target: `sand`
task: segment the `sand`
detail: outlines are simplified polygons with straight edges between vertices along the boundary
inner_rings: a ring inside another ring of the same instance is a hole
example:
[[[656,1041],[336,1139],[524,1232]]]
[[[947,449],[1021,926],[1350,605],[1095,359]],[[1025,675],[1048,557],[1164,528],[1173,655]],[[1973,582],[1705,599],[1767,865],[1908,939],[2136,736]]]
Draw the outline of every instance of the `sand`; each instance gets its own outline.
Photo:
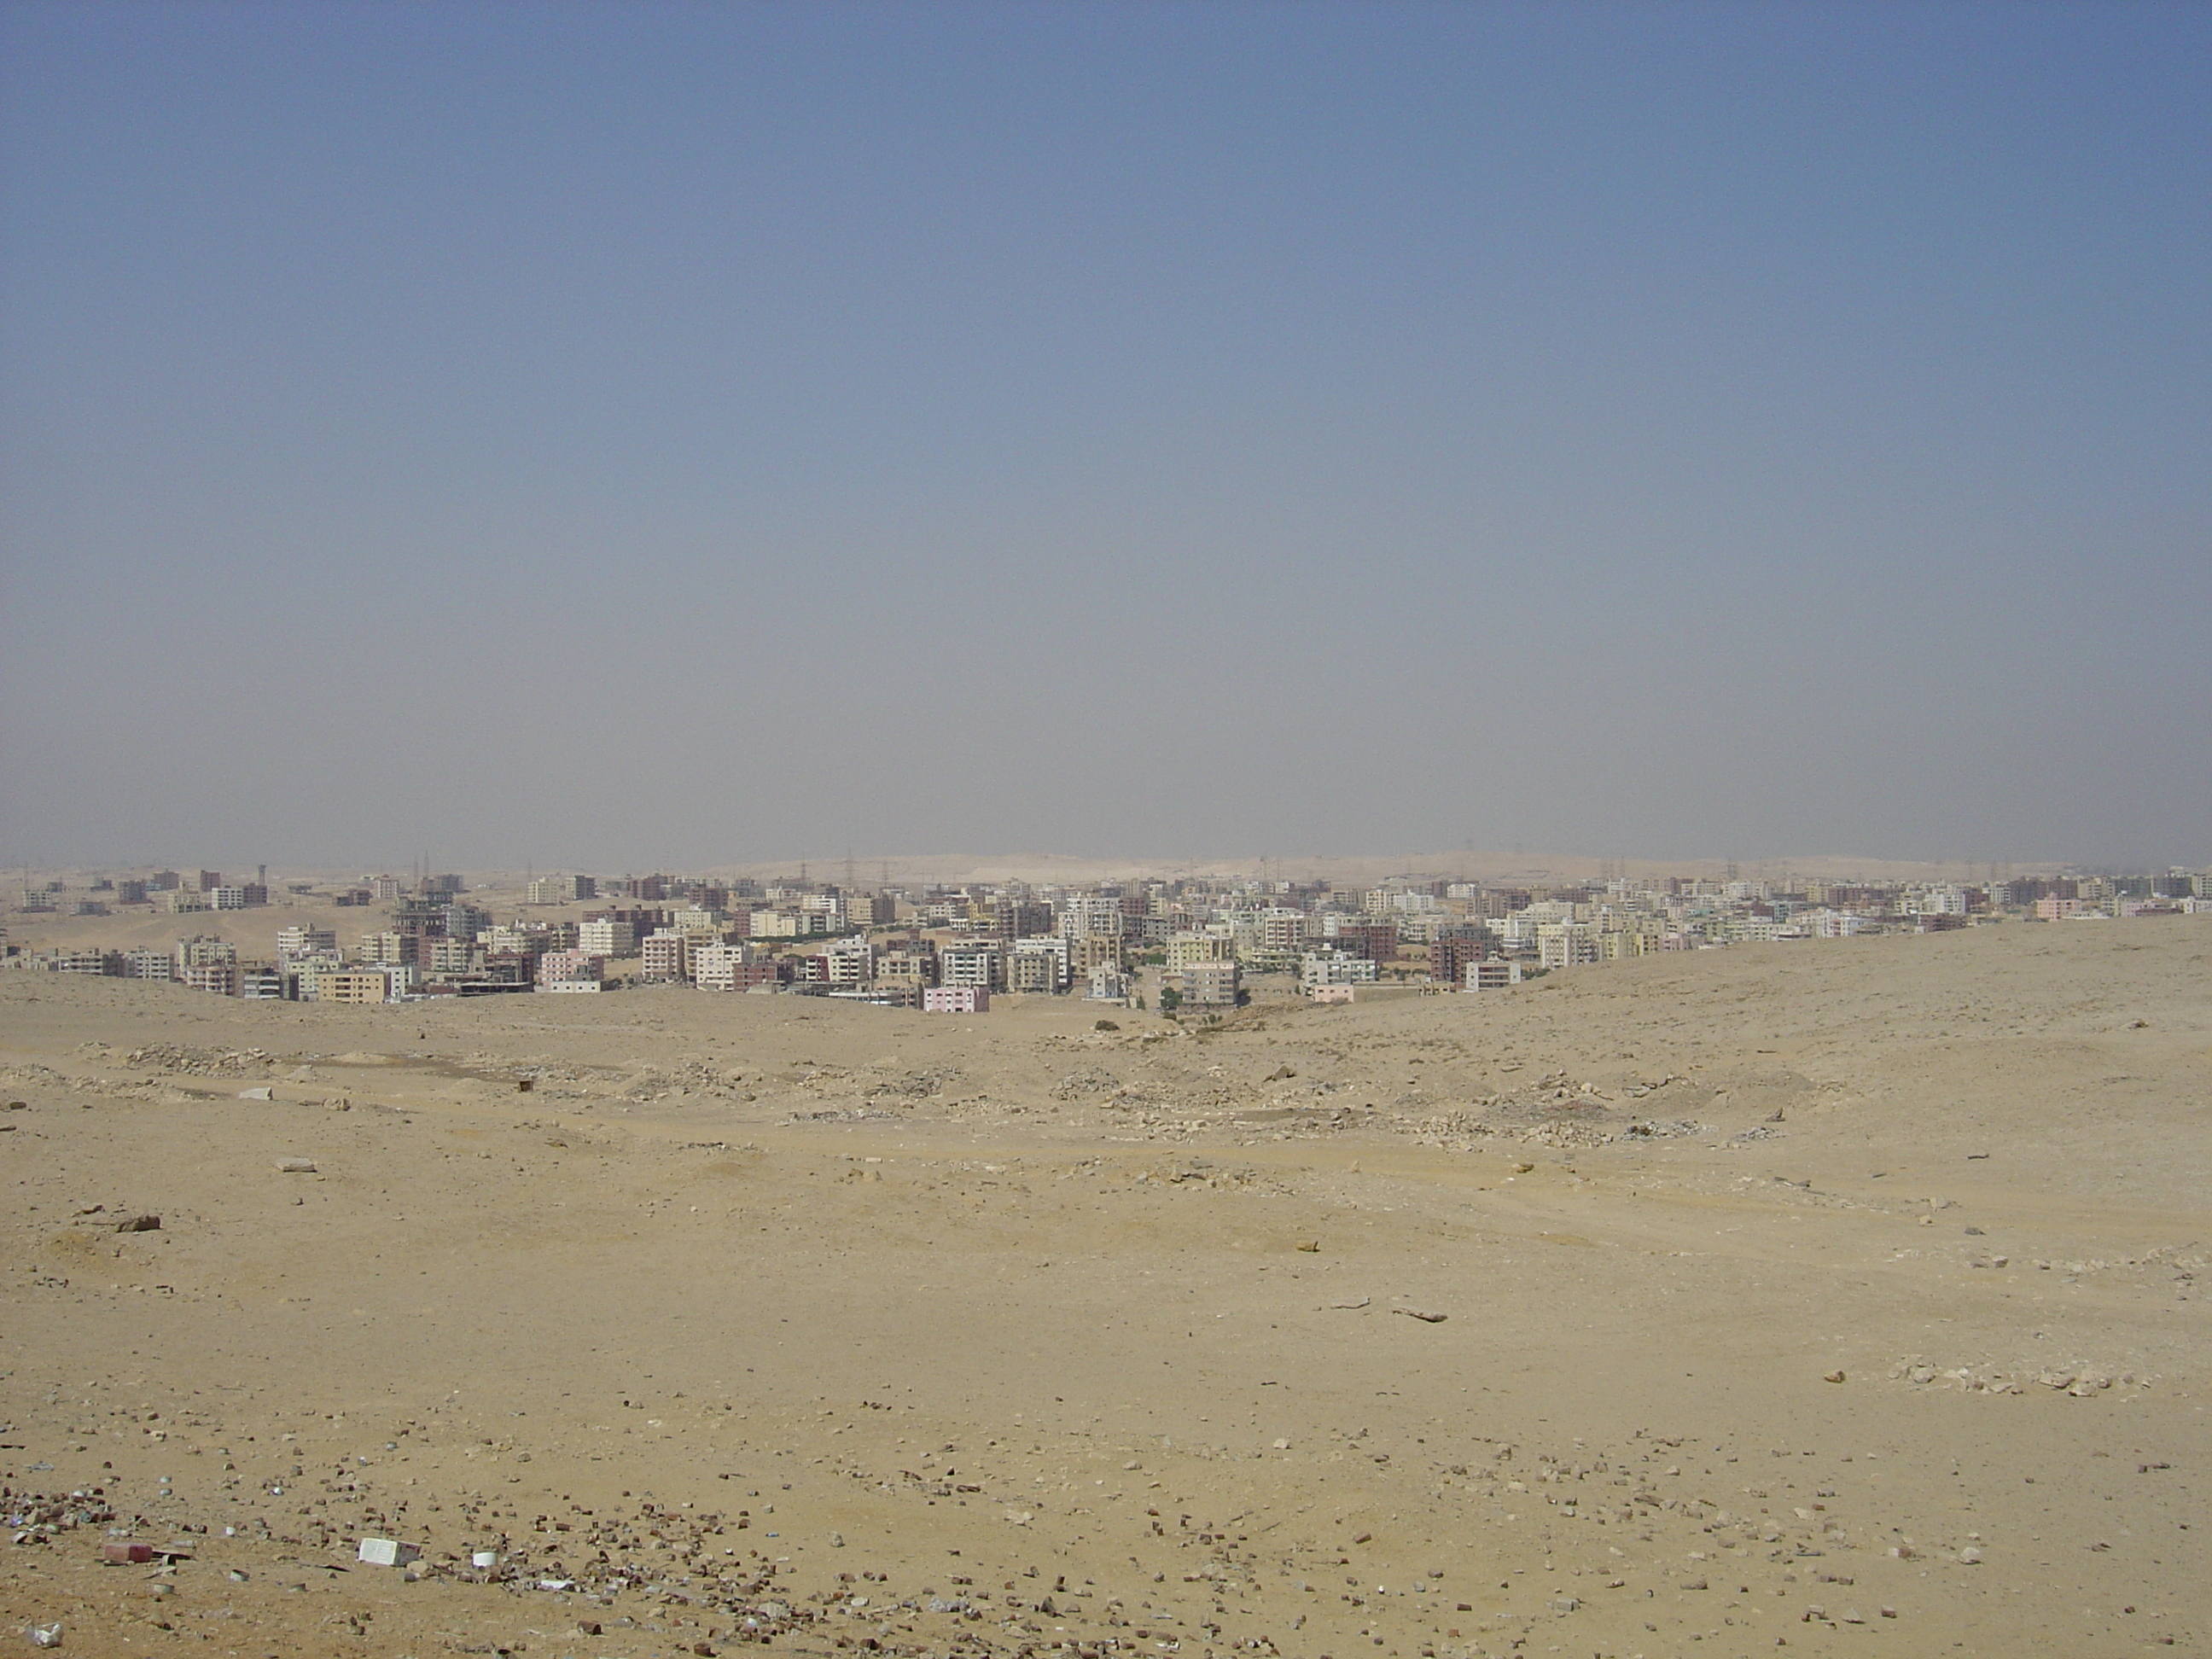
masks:
[[[163,986],[0,975],[0,1171],[7,1183],[0,1456],[11,1544],[0,1549],[0,1644],[36,1623],[77,1653],[678,1655],[769,1642],[791,1652],[1361,1655],[2129,1652],[2203,1647],[2211,1608],[2203,1267],[2212,1240],[2212,927],[2185,919],[1747,948],[1584,969],[1510,993],[1249,1010],[1203,1036],[1144,1014],[1040,999],[965,1018],[675,988],[362,1009],[224,1001]],[[411,1571],[356,1560],[365,1534],[420,1545]],[[125,1535],[179,1555],[103,1566],[101,1545]]]

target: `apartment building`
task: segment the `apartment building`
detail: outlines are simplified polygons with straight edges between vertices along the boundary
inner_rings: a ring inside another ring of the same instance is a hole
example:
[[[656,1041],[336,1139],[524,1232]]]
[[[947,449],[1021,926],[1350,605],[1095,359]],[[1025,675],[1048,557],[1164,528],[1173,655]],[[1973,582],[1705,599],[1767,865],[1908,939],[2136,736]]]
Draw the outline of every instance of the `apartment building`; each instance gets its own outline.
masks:
[[[750,946],[742,943],[711,943],[695,945],[691,951],[690,970],[694,982],[702,989],[730,992],[750,990],[756,986],[776,982],[777,969],[775,963],[757,960]]]
[[[1120,934],[1087,934],[1067,938],[1069,973],[1072,980],[1083,978],[1100,969],[1122,969],[1126,965],[1124,941]]]
[[[979,1014],[989,1012],[991,992],[988,986],[975,984],[947,984],[925,988],[921,994],[923,1012],[935,1013]]]
[[[1005,988],[1005,953],[998,940],[958,939],[945,945],[939,951],[939,977],[941,987],[980,987],[987,990]]]
[[[1194,964],[1231,960],[1234,955],[1233,940],[1228,937],[1204,932],[1179,932],[1167,939],[1164,947],[1166,969],[1175,973]]]
[[[1204,1008],[1233,1007],[1238,1003],[1241,988],[1240,966],[1235,960],[1193,962],[1183,968],[1164,972],[1161,981],[1163,1000],[1170,989],[1179,994],[1183,1006]]]
[[[822,953],[825,982],[836,987],[850,988],[868,984],[874,978],[877,952],[864,935],[837,941]]]
[[[1307,952],[1300,960],[1299,979],[1302,988],[1310,988],[1317,985],[1372,984],[1376,982],[1377,967],[1373,959],[1340,949]]]
[[[235,946],[230,942],[217,936],[198,935],[188,939],[179,940],[173,953],[173,959],[182,977],[183,971],[199,966],[234,964],[237,956]]]
[[[1130,977],[1116,965],[1095,967],[1088,975],[1086,997],[1088,1000],[1127,1004],[1133,993]]]
[[[318,976],[315,1000],[343,1005],[381,1004],[390,1000],[390,981],[385,970],[363,969],[343,970]]]
[[[1596,928],[1588,922],[1553,922],[1541,925],[1536,929],[1535,940],[1539,965],[1549,969],[1593,964],[1600,959]]]
[[[584,954],[605,958],[628,957],[637,954],[637,936],[635,924],[627,921],[607,918],[585,921],[578,926],[577,950]]]
[[[915,945],[885,951],[877,957],[874,970],[874,983],[887,988],[909,988],[918,990],[938,983],[938,964],[935,952],[924,945]]]
[[[470,976],[482,969],[483,953],[471,939],[449,937],[430,939],[422,942],[417,964],[428,979],[443,983]],[[404,963],[389,965],[404,969]]]
[[[640,941],[641,977],[647,981],[666,982],[687,980],[693,976],[691,937],[675,929],[661,928]]]
[[[1054,933],[1017,939],[1008,973],[1034,982],[1042,975],[1042,985],[1036,987],[1051,994],[1066,991],[1072,984],[1073,962],[1067,939]],[[1014,989],[1031,988],[1027,985],[1017,985]]]
[[[237,986],[237,969],[234,961],[191,963],[185,966],[178,977],[188,990],[226,996],[234,995]]]
[[[423,941],[418,934],[385,931],[361,935],[358,954],[362,962],[374,965],[398,965],[419,963]],[[291,955],[313,954],[319,949],[335,949],[334,935],[329,946],[283,953]]]
[[[542,986],[558,981],[586,980],[596,982],[604,979],[605,961],[604,955],[586,950],[549,951],[538,959],[538,982]]]

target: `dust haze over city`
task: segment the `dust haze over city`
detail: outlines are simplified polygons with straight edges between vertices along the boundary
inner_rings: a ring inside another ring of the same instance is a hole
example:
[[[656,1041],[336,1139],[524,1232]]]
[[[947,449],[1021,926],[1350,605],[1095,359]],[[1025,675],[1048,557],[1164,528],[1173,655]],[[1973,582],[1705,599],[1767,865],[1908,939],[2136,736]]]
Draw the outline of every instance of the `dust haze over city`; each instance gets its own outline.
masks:
[[[2212,17],[2164,5],[8,4],[0,4],[0,1643],[106,1655],[799,1654],[1035,1659],[2203,1651],[2212,1639],[2206,1301],[2212,1169]]]

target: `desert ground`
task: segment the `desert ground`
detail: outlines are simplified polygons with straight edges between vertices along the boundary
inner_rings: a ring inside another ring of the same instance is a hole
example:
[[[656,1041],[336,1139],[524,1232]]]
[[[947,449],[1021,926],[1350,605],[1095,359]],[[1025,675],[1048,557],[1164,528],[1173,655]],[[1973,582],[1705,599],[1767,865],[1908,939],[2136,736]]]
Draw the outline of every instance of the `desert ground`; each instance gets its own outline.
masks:
[[[229,1001],[137,982],[0,974],[0,1170],[9,1197],[0,1322],[0,1646],[58,1625],[60,1649],[84,1654],[665,1656],[765,1644],[804,1654],[1296,1656],[2112,1654],[2204,1648],[2212,1618],[2206,1259],[2212,1240],[2212,925],[2188,918],[1744,948],[1588,968],[1499,994],[1251,1008],[1202,1033],[1142,1012],[1039,999],[969,1018],[677,988],[352,1008]],[[420,1546],[411,1568],[361,1563],[363,1536]],[[104,1565],[102,1547],[131,1540],[152,1559]]]

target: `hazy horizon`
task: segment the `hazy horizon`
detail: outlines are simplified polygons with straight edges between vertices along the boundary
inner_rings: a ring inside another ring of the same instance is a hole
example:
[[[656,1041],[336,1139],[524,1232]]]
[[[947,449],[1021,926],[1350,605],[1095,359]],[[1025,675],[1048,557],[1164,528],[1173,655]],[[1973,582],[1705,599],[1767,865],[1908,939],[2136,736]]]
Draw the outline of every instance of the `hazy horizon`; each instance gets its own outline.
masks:
[[[315,866],[623,870],[841,860],[862,845],[1032,847],[1138,863],[1520,845],[1583,859],[1909,861],[2212,865],[2212,12],[2172,5],[478,5],[179,3],[0,6],[0,865],[230,859]]]

